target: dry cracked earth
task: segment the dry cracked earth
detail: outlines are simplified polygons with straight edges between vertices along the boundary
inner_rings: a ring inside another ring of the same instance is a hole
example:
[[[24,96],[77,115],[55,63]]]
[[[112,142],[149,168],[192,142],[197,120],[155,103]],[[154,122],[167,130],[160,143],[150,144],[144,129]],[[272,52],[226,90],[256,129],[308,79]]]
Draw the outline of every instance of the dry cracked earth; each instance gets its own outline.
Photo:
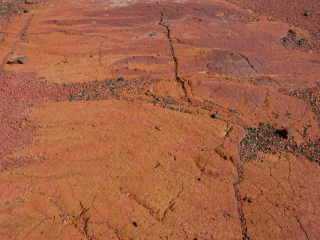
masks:
[[[127,240],[149,239],[224,240],[281,240],[285,239],[306,240],[320,240],[320,5],[318,0],[173,0],[169,1],[143,0],[0,0],[0,214],[0,240],[97,240],[104,239]]]

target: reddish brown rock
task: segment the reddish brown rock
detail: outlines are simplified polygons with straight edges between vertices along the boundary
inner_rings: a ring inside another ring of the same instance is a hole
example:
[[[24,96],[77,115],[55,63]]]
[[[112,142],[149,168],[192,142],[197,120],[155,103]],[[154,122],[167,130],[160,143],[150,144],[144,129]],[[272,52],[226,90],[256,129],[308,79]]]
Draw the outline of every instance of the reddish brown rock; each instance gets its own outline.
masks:
[[[319,138],[320,134],[319,99],[320,56],[316,46],[317,40],[314,25],[303,18],[317,19],[317,5],[311,0],[305,6],[298,0],[291,5],[300,7],[302,13],[290,7],[286,10],[287,0],[275,7],[275,1],[232,1],[219,0],[197,1],[174,1],[114,0],[110,1],[62,0],[50,0],[43,4],[31,4],[30,11],[16,16],[0,28],[4,35],[0,43],[1,72],[0,77],[0,141],[0,238],[5,240],[70,239],[231,239],[247,240],[260,239],[318,239],[320,235],[319,227]],[[6,64],[17,63],[17,56],[24,56],[29,60],[24,64]]]

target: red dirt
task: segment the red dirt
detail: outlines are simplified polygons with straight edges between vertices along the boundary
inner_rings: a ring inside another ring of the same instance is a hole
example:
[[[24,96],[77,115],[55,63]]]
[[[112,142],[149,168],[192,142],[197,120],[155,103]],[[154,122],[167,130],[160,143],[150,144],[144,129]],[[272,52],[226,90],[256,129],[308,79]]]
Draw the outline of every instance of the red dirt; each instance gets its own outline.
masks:
[[[320,165],[320,94],[319,87],[320,67],[318,46],[319,6],[318,1],[227,0],[177,1],[112,0],[108,1],[64,0],[50,0],[43,4],[25,4],[29,11],[12,17],[1,26],[0,55],[1,66],[0,85],[0,235],[0,240],[75,239],[95,240],[104,239],[124,240],[129,239],[240,239],[244,240],[285,239],[319,239],[320,204],[319,177]],[[7,61],[21,57],[21,61]]]

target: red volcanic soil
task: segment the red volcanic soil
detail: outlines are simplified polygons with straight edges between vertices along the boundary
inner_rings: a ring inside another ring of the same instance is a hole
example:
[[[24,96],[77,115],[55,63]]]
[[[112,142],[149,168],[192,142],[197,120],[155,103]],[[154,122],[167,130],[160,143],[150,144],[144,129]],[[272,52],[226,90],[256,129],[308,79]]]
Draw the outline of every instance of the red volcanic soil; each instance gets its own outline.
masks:
[[[228,0],[195,0],[173,1],[133,0],[88,0],[0,1],[0,141],[0,240],[63,240],[138,239],[245,240],[320,239],[320,203],[320,71],[319,32],[320,6],[318,1]]]

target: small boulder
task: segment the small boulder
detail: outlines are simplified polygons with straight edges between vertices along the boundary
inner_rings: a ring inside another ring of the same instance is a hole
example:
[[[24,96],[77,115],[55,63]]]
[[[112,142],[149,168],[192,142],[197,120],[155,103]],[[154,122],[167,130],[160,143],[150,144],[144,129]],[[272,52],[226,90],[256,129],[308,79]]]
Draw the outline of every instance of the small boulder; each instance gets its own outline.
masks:
[[[303,16],[308,17],[312,15],[312,12],[309,10],[304,10],[303,15]]]
[[[25,64],[27,61],[28,60],[26,56],[12,56],[14,57],[10,57],[7,61],[7,64]]]

